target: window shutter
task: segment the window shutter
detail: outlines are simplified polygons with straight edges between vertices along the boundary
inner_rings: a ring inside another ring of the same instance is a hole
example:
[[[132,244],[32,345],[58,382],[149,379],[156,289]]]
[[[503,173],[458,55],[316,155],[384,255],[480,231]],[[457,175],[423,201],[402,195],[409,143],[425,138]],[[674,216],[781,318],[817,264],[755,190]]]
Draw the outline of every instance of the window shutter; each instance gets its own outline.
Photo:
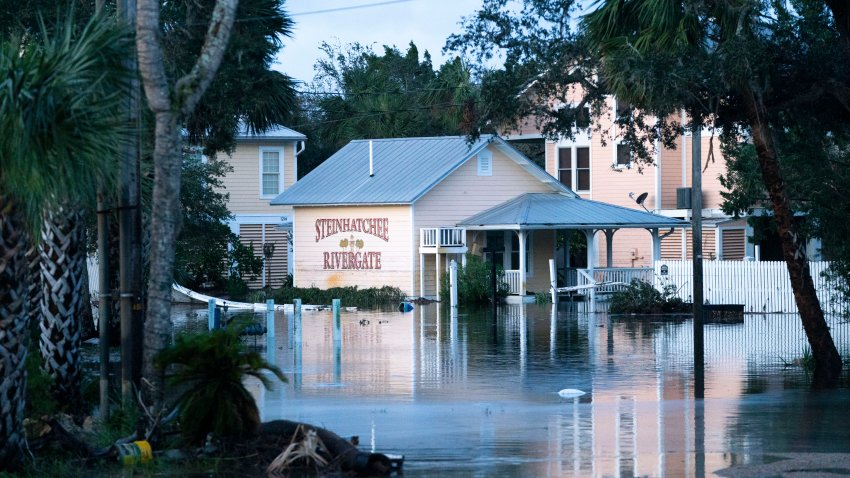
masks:
[[[478,159],[478,176],[492,176],[492,153],[486,150],[480,152],[477,157]]]

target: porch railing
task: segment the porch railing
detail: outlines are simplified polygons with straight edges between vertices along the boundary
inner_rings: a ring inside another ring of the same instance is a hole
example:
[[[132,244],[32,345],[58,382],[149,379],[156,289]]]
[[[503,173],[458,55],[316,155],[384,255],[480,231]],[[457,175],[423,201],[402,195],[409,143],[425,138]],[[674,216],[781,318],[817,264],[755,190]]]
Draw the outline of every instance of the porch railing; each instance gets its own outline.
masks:
[[[519,294],[521,287],[520,274],[520,270],[505,270],[504,282],[509,286],[509,294]]]
[[[460,248],[466,246],[466,228],[456,228],[443,227],[439,228],[420,228],[420,247],[453,247]]]
[[[577,286],[586,286],[595,283],[622,283],[629,284],[633,279],[637,279],[652,283],[654,278],[654,268],[595,268],[591,270],[587,269],[578,269]],[[600,286],[596,288],[596,293],[611,293],[624,288],[624,286],[616,284]]]

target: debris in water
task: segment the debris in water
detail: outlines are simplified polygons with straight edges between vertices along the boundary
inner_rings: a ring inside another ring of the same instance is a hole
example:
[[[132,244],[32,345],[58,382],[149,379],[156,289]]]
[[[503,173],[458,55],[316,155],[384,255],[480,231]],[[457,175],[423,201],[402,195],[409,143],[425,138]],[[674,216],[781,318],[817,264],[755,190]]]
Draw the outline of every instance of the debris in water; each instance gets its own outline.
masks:
[[[576,389],[563,389],[558,392],[558,395],[562,398],[575,398],[580,396],[585,395],[586,392]]]

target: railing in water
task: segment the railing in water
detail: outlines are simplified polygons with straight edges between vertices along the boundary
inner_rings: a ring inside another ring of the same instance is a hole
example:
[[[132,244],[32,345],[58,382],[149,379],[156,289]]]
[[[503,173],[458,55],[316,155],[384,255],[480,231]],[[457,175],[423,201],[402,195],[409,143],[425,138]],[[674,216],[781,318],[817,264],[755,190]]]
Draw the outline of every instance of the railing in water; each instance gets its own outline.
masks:
[[[466,247],[466,232],[465,228],[453,228],[443,227],[441,228],[424,228],[420,229],[420,247]]]

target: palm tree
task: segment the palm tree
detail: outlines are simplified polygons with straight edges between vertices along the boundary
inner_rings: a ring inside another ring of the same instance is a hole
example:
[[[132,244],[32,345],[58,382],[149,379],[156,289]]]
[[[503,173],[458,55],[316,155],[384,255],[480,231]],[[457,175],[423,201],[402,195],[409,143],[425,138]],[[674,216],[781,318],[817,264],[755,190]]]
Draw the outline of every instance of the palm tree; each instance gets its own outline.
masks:
[[[26,379],[24,371],[28,331],[26,234],[38,241],[43,211],[74,198],[93,198],[98,181],[105,179],[107,160],[116,157],[123,130],[119,107],[124,94],[121,62],[129,48],[129,37],[112,23],[97,16],[77,31],[69,15],[52,33],[45,32],[36,39],[0,42],[0,129],[4,134],[0,136],[0,332],[0,470],[17,469],[23,456],[24,440],[22,426]]]
[[[602,60],[602,73],[614,94],[662,118],[675,113],[677,108],[684,107],[695,121],[713,121],[729,134],[745,129],[755,148],[759,169],[777,225],[783,253],[801,319],[815,358],[814,386],[836,386],[843,363],[832,338],[812,281],[801,232],[794,222],[794,212],[781,169],[772,130],[784,112],[769,108],[771,84],[783,84],[780,67],[774,62],[775,45],[770,42],[770,18],[789,19],[795,15],[782,5],[770,6],[778,11],[765,14],[765,2],[736,1],[718,2],[684,2],[680,0],[604,0],[596,11],[586,17],[585,27]],[[802,84],[797,91],[805,91]]]
[[[42,367],[53,379],[53,392],[68,411],[77,412],[80,404],[80,346],[84,306],[86,297],[82,290],[88,286],[84,281],[85,257],[85,232],[83,216],[79,207],[55,206],[46,212],[42,227],[40,254],[40,281],[42,288],[39,319],[40,340],[39,345],[42,357]]]

